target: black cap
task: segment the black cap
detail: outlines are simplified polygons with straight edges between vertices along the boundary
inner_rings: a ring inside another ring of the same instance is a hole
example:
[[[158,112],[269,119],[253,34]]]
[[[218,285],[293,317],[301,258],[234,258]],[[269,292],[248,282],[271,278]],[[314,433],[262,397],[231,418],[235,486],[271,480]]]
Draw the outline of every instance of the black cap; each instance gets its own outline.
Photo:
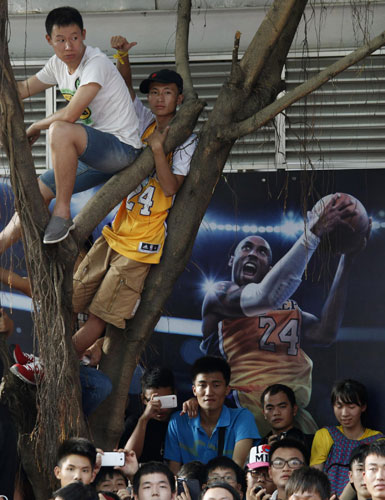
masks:
[[[180,93],[184,92],[183,91],[183,80],[181,76],[176,72],[172,70],[166,69],[161,69],[161,70],[151,73],[148,78],[142,81],[139,88],[141,92],[145,94],[149,93],[149,89],[150,83],[155,82],[167,84],[168,83],[175,83],[178,88]]]

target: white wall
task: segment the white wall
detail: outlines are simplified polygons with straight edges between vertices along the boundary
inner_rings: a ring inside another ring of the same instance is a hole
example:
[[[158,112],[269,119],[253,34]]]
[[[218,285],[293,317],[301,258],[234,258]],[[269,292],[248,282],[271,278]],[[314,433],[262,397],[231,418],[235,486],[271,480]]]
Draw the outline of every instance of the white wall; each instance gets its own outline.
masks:
[[[123,34],[130,40],[139,42],[131,55],[139,60],[168,59],[173,57],[176,14],[171,8],[176,5],[176,0],[109,0],[77,0],[76,5],[83,14],[87,33],[87,43],[99,47],[109,53],[109,39],[112,34]],[[200,58],[229,56],[232,49],[234,34],[237,30],[242,32],[241,51],[245,49],[264,17],[268,0],[195,0],[195,6],[202,6],[193,10],[190,37],[190,53],[192,58]],[[44,20],[48,9],[67,4],[68,0],[28,0],[28,14],[25,13],[25,0],[13,0],[10,12],[10,25],[11,31],[9,47],[11,57],[15,59],[33,59],[48,58],[52,52],[44,38]],[[318,46],[323,50],[349,49],[358,45],[361,41],[361,33],[356,31],[352,22],[350,1],[336,0],[332,3],[324,0],[322,4],[328,7],[327,12],[319,5],[307,8],[306,17],[311,20],[308,29],[308,42],[311,50],[316,50]],[[369,18],[371,36],[378,34],[384,29],[385,9],[385,1],[371,3]],[[304,38],[304,23],[302,23],[295,40],[293,50],[301,51]],[[243,6],[238,8],[230,7],[235,4]],[[313,27],[316,19],[317,30]],[[106,4],[110,10],[106,11]]]

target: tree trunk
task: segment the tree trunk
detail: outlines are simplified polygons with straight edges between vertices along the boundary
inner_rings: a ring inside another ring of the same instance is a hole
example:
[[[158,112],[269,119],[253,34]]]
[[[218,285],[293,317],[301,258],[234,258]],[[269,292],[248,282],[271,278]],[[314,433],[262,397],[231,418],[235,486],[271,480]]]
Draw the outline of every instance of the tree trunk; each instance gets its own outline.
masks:
[[[298,25],[306,5],[306,0],[275,0],[241,61],[238,62],[239,33],[235,38],[231,74],[221,90],[214,108],[199,135],[199,143],[191,163],[191,171],[177,197],[168,219],[168,235],[161,264],[152,267],[146,282],[139,309],[124,331],[108,326],[101,368],[113,381],[114,391],[91,418],[92,436],[96,444],[107,450],[112,449],[120,436],[130,380],[143,348],[151,335],[175,282],[187,264],[199,226],[234,142],[238,137],[256,130],[292,102],[308,92],[309,85],[288,93],[285,101],[275,100],[282,87],[281,72]],[[77,228],[64,243],[46,249],[41,243],[41,235],[49,217],[39,193],[29,146],[25,135],[22,112],[8,59],[6,26],[7,12],[5,0],[0,0],[0,49],[3,57],[0,63],[2,141],[10,159],[12,185],[23,228],[23,238],[28,270],[32,283],[35,327],[45,368],[45,380],[37,389],[37,419],[25,420],[20,411],[24,401],[34,401],[34,390],[21,385],[12,377],[6,377],[6,398],[14,412],[21,434],[28,436],[35,429],[28,454],[31,458],[36,443],[40,444],[40,464],[45,473],[43,483],[51,479],[58,440],[70,434],[87,435],[80,409],[78,365],[71,343],[71,314],[72,268],[78,247],[102,218],[154,169],[152,154],[148,148],[131,167],[113,177],[90,201],[76,219]],[[196,98],[189,73],[187,43],[191,0],[179,0],[177,38],[177,67],[186,81],[187,98],[171,125],[165,148],[168,153],[190,135],[204,104]],[[357,62],[353,59],[312,80],[311,89],[315,89],[349,64]],[[362,57],[385,42],[382,34],[376,42],[362,50]],[[34,459],[23,459],[26,466]],[[38,498],[47,498],[43,492]]]

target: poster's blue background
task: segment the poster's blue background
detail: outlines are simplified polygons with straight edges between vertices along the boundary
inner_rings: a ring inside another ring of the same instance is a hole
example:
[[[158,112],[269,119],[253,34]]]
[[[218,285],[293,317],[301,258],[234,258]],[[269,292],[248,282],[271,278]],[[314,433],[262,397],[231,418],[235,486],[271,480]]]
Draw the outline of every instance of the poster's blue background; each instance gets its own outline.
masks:
[[[320,425],[335,423],[329,403],[330,388],[335,379],[348,377],[355,378],[367,384],[370,396],[368,418],[369,427],[385,430],[385,391],[383,384],[385,343],[385,264],[385,203],[383,193],[385,171],[377,170],[353,171],[263,172],[228,174],[219,183],[198,234],[190,260],[165,308],[164,315],[143,356],[143,365],[165,364],[174,370],[181,399],[188,396],[190,388],[189,366],[199,355],[201,307],[205,291],[213,282],[230,279],[229,259],[237,243],[248,234],[256,233],[266,238],[271,245],[274,263],[287,252],[299,235],[303,220],[304,203],[309,210],[321,196],[339,191],[354,195],[363,203],[373,220],[373,230],[366,250],[357,258],[350,277],[347,302],[343,322],[335,343],[324,349],[302,339],[302,346],[313,361],[313,393],[309,409]],[[294,296],[301,309],[319,315],[332,282],[338,261],[338,256],[317,253],[311,260],[306,278]],[[13,305],[16,330],[9,341],[20,343],[25,350],[32,348],[30,307],[26,303],[18,309],[18,294],[8,294],[7,287],[2,286],[1,302],[6,307]],[[18,245],[0,259],[0,265],[8,268],[11,264],[17,272],[23,273],[22,247]],[[8,185],[2,184],[0,222],[2,227],[10,217],[12,199]],[[88,197],[89,193],[74,196],[72,207],[75,214]],[[131,389],[133,394],[139,391],[138,379],[141,371],[137,370]],[[95,232],[95,238],[100,232],[102,223]]]

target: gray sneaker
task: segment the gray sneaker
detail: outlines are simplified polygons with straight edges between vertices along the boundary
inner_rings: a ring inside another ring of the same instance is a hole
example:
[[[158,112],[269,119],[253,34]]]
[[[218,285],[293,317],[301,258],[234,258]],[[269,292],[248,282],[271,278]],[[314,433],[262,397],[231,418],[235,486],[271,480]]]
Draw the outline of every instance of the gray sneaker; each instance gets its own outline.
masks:
[[[44,244],[52,244],[57,243],[63,240],[67,237],[69,233],[75,226],[71,218],[67,219],[57,216],[53,215],[50,220],[46,228],[43,241]]]

